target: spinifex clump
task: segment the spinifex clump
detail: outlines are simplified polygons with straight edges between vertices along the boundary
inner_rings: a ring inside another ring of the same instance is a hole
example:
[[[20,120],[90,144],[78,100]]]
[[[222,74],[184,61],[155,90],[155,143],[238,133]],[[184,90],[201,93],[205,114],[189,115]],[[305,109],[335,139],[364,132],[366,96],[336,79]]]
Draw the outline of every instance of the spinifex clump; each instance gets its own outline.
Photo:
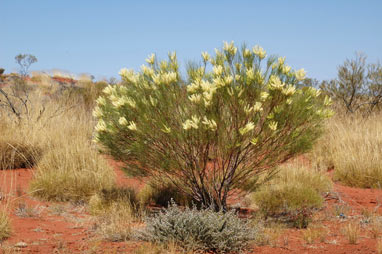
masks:
[[[120,73],[124,83],[116,86],[109,86],[104,89],[104,96],[99,98],[93,115],[98,119],[95,140],[104,146],[106,150],[118,159],[123,160],[129,173],[144,176],[149,176],[159,180],[165,178],[194,199],[202,204],[225,210],[228,195],[234,189],[252,190],[259,183],[260,179],[265,180],[274,174],[276,165],[308,150],[320,134],[323,120],[332,113],[328,108],[330,101],[313,88],[303,87],[299,85],[305,76],[304,70],[294,71],[285,62],[285,58],[270,57],[266,60],[266,51],[257,45],[251,50],[243,46],[240,51],[231,43],[225,43],[222,51],[217,49],[214,58],[204,51],[201,66],[190,65],[187,69],[187,78],[181,77],[175,52],[169,54],[169,61],[158,61],[153,53],[147,60],[148,66],[143,66],[139,73],[123,68]]]

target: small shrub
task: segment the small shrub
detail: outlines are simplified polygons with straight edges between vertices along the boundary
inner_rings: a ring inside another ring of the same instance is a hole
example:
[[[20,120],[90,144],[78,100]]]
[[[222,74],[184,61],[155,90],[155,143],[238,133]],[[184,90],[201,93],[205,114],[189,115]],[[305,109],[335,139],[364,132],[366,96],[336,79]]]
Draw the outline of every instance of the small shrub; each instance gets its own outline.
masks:
[[[15,210],[15,214],[20,217],[27,218],[28,218],[40,217],[41,211],[42,213],[43,208],[39,206],[32,207],[28,205],[24,202],[19,202]]]
[[[89,146],[85,144],[79,144],[73,141],[73,143],[59,147],[55,147],[47,151],[38,163],[36,168],[36,172],[34,178],[31,182],[30,187],[31,193],[36,196],[46,200],[61,201],[87,201],[93,195],[104,189],[111,189],[115,183],[115,177],[114,172],[100,155]]]
[[[281,168],[279,173],[274,179],[270,181],[269,185],[264,186],[252,195],[254,201],[266,218],[272,217],[285,222],[299,228],[305,228],[309,223],[314,210],[320,208],[323,203],[322,193],[330,190],[331,186],[330,179],[319,172],[314,171],[301,167],[286,166],[286,167]]]
[[[163,181],[162,183],[155,182],[151,182],[147,183],[143,189],[139,193],[139,198],[142,205],[149,205],[153,203],[160,206],[167,207],[172,200],[177,204],[183,206],[188,206],[192,204],[192,198],[179,191],[176,187],[167,181]]]
[[[0,242],[5,239],[9,237],[11,233],[10,219],[9,218],[7,212],[2,209],[0,209]]]
[[[141,239],[156,243],[175,243],[187,250],[197,250],[219,252],[241,251],[247,248],[250,241],[255,239],[257,231],[246,221],[241,220],[231,211],[226,213],[216,212],[212,209],[197,210],[195,207],[191,209],[186,207],[184,210],[173,203],[166,209],[165,209],[154,217],[148,218],[146,222],[146,227],[141,235]]]

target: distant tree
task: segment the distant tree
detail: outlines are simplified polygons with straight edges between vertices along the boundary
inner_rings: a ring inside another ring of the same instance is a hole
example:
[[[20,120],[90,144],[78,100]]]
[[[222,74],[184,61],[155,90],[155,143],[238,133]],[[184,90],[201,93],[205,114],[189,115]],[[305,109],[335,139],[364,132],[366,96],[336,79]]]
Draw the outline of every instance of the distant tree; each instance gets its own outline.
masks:
[[[338,75],[337,79],[322,82],[320,87],[334,99],[344,106],[347,113],[353,113],[361,110],[364,113],[370,113],[374,110],[379,107],[382,102],[382,67],[380,63],[366,65],[366,56],[361,53],[357,53],[354,59],[346,59],[344,63],[338,67]]]
[[[28,74],[29,69],[32,64],[38,61],[36,57],[34,55],[28,54],[18,54],[15,58],[16,63],[19,64],[20,67],[19,72],[23,77],[27,76]]]

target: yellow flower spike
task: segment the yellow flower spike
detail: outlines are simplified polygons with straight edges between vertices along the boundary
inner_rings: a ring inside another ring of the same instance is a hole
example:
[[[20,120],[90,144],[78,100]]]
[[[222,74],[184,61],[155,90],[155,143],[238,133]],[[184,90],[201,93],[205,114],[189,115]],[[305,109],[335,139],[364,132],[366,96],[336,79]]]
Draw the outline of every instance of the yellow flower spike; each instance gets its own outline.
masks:
[[[110,85],[106,86],[103,90],[103,94],[104,93],[108,95],[110,95],[113,91],[113,90],[111,86],[112,85]]]
[[[97,118],[101,118],[103,115],[103,113],[101,109],[99,108],[101,107],[96,106],[93,111],[92,113],[93,117]]]
[[[253,109],[253,107],[251,107],[249,104],[245,105],[244,110],[244,111],[247,115],[251,113]]]
[[[301,81],[305,79],[306,73],[304,69],[301,69],[295,72],[295,76],[298,81]]]
[[[262,105],[262,103],[260,102],[256,102],[254,106],[253,107],[253,111],[256,112],[261,112],[263,110]]]
[[[155,54],[151,54],[146,60],[146,62],[152,65],[155,63],[155,56],[156,58]]]
[[[208,52],[202,52],[201,55],[202,53],[202,57],[204,62],[208,62],[210,59],[210,54],[209,56]]]
[[[284,65],[286,57],[279,57],[278,60],[278,62],[280,66],[283,65]]]
[[[137,129],[136,123],[134,121],[130,121],[128,126],[126,127],[129,129],[133,131],[136,131]]]
[[[239,129],[239,133],[242,135],[244,135],[254,129],[255,126],[253,122],[248,122],[244,127]]]
[[[220,65],[216,65],[214,66],[213,67],[213,71],[214,75],[218,76],[222,75],[223,71],[223,67]]]
[[[188,98],[189,100],[194,103],[197,103],[201,101],[202,97],[200,94],[194,94],[190,96],[188,96]]]
[[[128,122],[125,117],[120,117],[118,123],[119,121],[119,124],[123,126],[127,126],[128,124]]]
[[[293,102],[293,99],[289,98],[286,100],[286,104],[289,105]]]
[[[283,65],[282,67],[282,71],[284,74],[288,74],[290,72],[291,68],[291,67],[287,65]]]
[[[165,128],[161,129],[162,131],[163,132],[169,134],[167,133],[171,133],[171,128],[167,127],[164,123],[163,126]]]
[[[102,105],[102,106],[106,105],[106,99],[103,97],[99,97],[96,101],[98,105]]]
[[[258,141],[258,138],[254,138],[252,139],[251,139],[250,143],[254,145],[256,145]]]
[[[260,58],[260,59],[264,59],[266,56],[266,52],[263,48],[258,45],[254,46],[252,50],[254,51],[252,52]]]
[[[252,68],[250,70],[249,68],[246,72],[246,75],[248,79],[252,81],[253,80],[255,79],[255,74]]]
[[[252,55],[250,50],[246,48],[245,50],[244,48],[243,55],[246,59],[247,58],[251,57],[251,55]]]
[[[227,85],[230,85],[233,81],[233,77],[230,75],[228,77],[227,75],[224,79],[224,83]]]
[[[262,101],[264,101],[269,97],[269,93],[265,92],[261,92],[260,97]]]
[[[101,119],[101,121],[100,119],[95,127],[95,130],[98,132],[106,131],[107,127],[105,122],[103,122],[105,121]]]
[[[232,55],[235,55],[237,51],[237,49],[234,45],[234,43],[232,40],[231,43],[225,42],[224,41],[224,45],[223,50],[227,52]]]
[[[294,94],[296,90],[296,88],[292,85],[288,85],[287,87],[283,88],[282,93],[287,96],[290,96]]]
[[[276,131],[277,129],[277,127],[278,123],[274,121],[271,121],[268,125],[268,126],[272,131]]]

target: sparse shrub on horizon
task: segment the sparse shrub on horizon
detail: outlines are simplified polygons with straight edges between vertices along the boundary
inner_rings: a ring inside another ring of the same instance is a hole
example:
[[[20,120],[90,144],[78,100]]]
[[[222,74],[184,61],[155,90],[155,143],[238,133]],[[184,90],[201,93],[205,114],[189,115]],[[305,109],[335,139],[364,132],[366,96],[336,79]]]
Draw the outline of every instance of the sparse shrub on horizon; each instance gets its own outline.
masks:
[[[354,59],[346,59],[344,63],[338,67],[338,73],[337,78],[329,81],[322,81],[320,88],[332,98],[336,103],[341,111],[345,110],[346,113],[360,113],[364,116],[367,116],[373,112],[381,110],[382,94],[382,66],[379,62],[374,64],[366,64],[366,55],[361,53],[357,53]]]
[[[252,194],[253,200],[258,207],[265,218],[274,218],[280,221],[285,222],[295,227],[302,228],[306,228],[310,221],[314,211],[322,207],[323,203],[323,199],[322,194],[331,190],[331,182],[329,178],[322,173],[304,167],[292,165],[288,165],[282,167],[277,175],[268,184],[263,186],[257,191]]]
[[[321,134],[322,120],[332,114],[329,108],[330,100],[311,87],[300,87],[305,76],[304,70],[294,71],[285,62],[285,58],[272,56],[265,60],[266,52],[257,45],[251,50],[245,47],[239,50],[231,43],[225,43],[222,50],[216,50],[216,56],[212,57],[207,53],[203,53],[202,66],[189,65],[187,69],[187,77],[182,79],[175,53],[170,53],[168,61],[158,61],[153,54],[146,60],[149,66],[143,66],[141,72],[137,73],[131,70],[122,69],[120,73],[124,83],[117,86],[109,86],[104,89],[104,95],[98,99],[94,115],[98,120],[95,139],[109,153],[118,159],[124,161],[129,173],[141,176],[149,176],[155,180],[159,175],[158,182],[167,177],[176,187],[206,206],[214,206],[216,210],[227,209],[227,199],[231,190],[257,184],[250,181],[261,175],[272,175],[278,164],[309,150],[314,142]],[[212,65],[211,72],[208,64]]]
[[[251,225],[248,221],[238,218],[232,210],[225,213],[221,212],[215,212],[212,208],[199,210],[195,208],[188,208],[182,209],[174,203],[155,216],[146,220],[146,228],[140,233],[140,238],[147,241],[164,244],[173,243],[187,250],[211,251],[216,253],[239,252],[247,249],[251,241],[255,239],[258,232],[256,225]]]

